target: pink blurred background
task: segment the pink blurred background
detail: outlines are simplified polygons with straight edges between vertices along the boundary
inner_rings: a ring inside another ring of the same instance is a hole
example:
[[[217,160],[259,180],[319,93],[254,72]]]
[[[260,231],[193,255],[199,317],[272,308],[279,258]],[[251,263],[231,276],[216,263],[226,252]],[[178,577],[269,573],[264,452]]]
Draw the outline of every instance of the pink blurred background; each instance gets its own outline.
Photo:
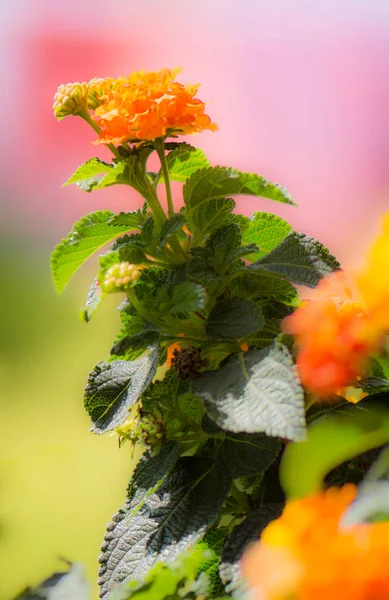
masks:
[[[101,76],[125,74],[133,70],[183,66],[182,82],[202,82],[201,97],[209,101],[209,112],[221,128],[217,134],[206,133],[192,141],[206,151],[211,161],[265,174],[287,186],[298,201],[299,209],[279,207],[265,201],[243,199],[238,208],[247,213],[255,209],[276,210],[291,221],[295,227],[324,240],[343,261],[350,262],[376,228],[378,218],[387,206],[389,135],[389,3],[385,0],[280,1],[244,0],[152,0],[78,1],[20,0],[3,6],[2,37],[3,105],[2,136],[4,151],[0,168],[5,194],[3,226],[27,230],[32,237],[44,235],[41,219],[50,224],[50,238],[66,233],[74,220],[89,210],[103,207],[115,210],[130,208],[123,191],[106,191],[83,197],[76,189],[59,187],[77,165],[97,152],[90,144],[94,136],[81,121],[69,119],[58,124],[51,113],[52,96],[59,83]]]
[[[209,102],[208,112],[221,129],[216,133],[206,132],[190,141],[204,149],[211,162],[260,173],[288,188],[300,206],[295,208],[248,197],[238,200],[238,209],[248,215],[254,210],[274,211],[288,220],[297,229],[322,240],[347,268],[359,263],[389,204],[389,0],[110,0],[2,0],[0,21],[1,121],[1,195],[2,295],[0,299],[0,571],[7,574],[0,587],[0,599],[16,594],[23,585],[48,575],[59,555],[85,563],[93,581],[99,545],[107,521],[122,502],[130,467],[128,450],[117,451],[115,440],[92,437],[88,432],[89,422],[82,405],[82,388],[87,372],[105,356],[119,323],[111,305],[87,326],[76,319],[94,267],[83,269],[60,299],[55,296],[49,273],[49,251],[82,215],[97,209],[128,210],[140,206],[140,199],[119,186],[86,194],[73,187],[60,187],[79,164],[94,155],[104,156],[104,149],[90,145],[95,136],[83,121],[71,117],[58,124],[51,112],[52,100],[58,84],[178,65],[184,69],[179,79],[185,83],[202,82],[200,98]]]

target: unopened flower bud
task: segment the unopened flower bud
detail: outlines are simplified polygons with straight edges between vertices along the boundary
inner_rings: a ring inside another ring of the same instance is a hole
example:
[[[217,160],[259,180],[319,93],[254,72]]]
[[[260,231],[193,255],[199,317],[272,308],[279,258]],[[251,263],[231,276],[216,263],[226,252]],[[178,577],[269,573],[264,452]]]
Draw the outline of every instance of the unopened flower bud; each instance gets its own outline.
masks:
[[[111,78],[94,78],[89,82],[88,99],[87,97],[88,105],[88,109],[94,110],[99,107],[102,103],[106,101],[106,97],[108,93],[111,89],[115,80]]]
[[[141,272],[139,266],[131,264],[128,262],[121,262],[110,267],[106,273],[104,280],[104,288],[107,293],[112,293],[126,290],[128,288],[140,277]]]
[[[87,108],[88,92],[88,83],[84,82],[80,83],[75,81],[75,83],[63,84],[59,86],[54,98],[53,111],[58,120],[60,120],[69,115],[77,115]]]

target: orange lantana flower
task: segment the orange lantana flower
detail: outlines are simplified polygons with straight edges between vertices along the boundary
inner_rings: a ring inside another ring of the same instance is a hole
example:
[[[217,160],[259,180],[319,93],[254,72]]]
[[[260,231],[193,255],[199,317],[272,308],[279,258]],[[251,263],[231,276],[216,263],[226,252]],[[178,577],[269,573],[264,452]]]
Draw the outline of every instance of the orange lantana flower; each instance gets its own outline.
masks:
[[[380,338],[372,327],[362,304],[354,302],[343,271],[337,271],[321,281],[314,291],[310,300],[306,300],[293,314],[284,320],[283,327],[285,331],[294,335],[299,349],[297,364],[301,381],[306,388],[322,397],[328,397],[344,386],[351,384],[364,369],[368,355],[375,351],[379,346]]]
[[[251,600],[387,600],[389,596],[389,521],[343,527],[341,521],[344,512],[357,494],[354,484],[347,484],[342,489],[332,488],[307,498],[288,502],[281,517],[273,522],[263,531],[260,541],[250,548],[245,555],[242,563],[243,573],[251,588]]]
[[[214,131],[218,128],[205,113],[205,104],[196,96],[199,85],[185,85],[174,81],[180,69],[162,69],[161,71],[147,73],[143,71],[133,73],[128,77],[120,77],[115,80],[110,80],[110,89],[105,95],[102,102],[96,109],[94,117],[101,129],[100,139],[97,143],[112,143],[116,145],[127,141],[138,140],[151,140],[171,134],[178,134],[182,135],[198,133],[206,129]]]

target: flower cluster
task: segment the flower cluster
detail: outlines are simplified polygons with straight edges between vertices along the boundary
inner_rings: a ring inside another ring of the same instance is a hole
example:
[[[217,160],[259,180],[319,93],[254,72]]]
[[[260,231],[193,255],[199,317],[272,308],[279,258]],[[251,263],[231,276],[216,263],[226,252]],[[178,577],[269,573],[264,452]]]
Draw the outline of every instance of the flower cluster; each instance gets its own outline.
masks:
[[[366,600],[387,600],[389,596],[389,572],[387,566],[389,558],[389,521],[357,525],[348,528],[342,527],[341,519],[345,510],[355,497],[356,489],[353,484],[347,484],[341,488],[333,488],[303,499],[288,502],[281,517],[273,522],[263,531],[260,541],[250,548],[242,560],[243,572],[252,590],[252,600]]]
[[[86,108],[95,111],[93,117],[100,130],[100,139],[94,143],[112,144],[117,145],[122,143],[154,139],[171,135],[181,135],[194,134],[207,129],[214,131],[218,128],[205,113],[205,103],[196,97],[199,85],[184,85],[174,80],[181,69],[163,69],[158,72],[135,72],[127,77],[95,79],[88,83],[78,83],[63,85],[59,87],[54,99],[54,114],[60,119],[71,114],[81,114]]]
[[[304,301],[294,314],[284,319],[283,326],[285,332],[295,335],[299,350],[297,364],[302,382],[307,389],[323,398],[328,397],[343,387],[351,384],[364,372],[369,356],[380,349],[384,335],[389,328],[389,276],[388,272],[389,252],[389,215],[384,220],[384,230],[373,246],[370,257],[365,268],[356,279],[356,285],[362,302],[354,302],[343,271],[333,273],[319,283],[310,300]]]
[[[139,265],[133,265],[127,262],[123,262],[112,265],[106,272],[104,280],[104,288],[107,293],[117,292],[125,290],[129,288],[131,284],[138,280],[141,274]]]

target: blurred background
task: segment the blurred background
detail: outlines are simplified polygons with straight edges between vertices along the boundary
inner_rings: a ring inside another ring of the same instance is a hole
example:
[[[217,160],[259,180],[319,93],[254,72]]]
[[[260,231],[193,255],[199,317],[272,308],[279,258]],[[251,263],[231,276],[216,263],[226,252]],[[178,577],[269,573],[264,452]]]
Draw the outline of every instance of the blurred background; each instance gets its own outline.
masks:
[[[75,188],[61,186],[80,163],[96,154],[104,159],[104,148],[91,146],[95,134],[81,120],[70,118],[58,123],[51,113],[52,97],[60,83],[176,66],[184,68],[179,80],[185,83],[202,82],[200,98],[209,101],[208,112],[221,128],[217,133],[207,132],[191,141],[205,150],[211,162],[257,172],[285,185],[298,201],[299,208],[279,206],[266,200],[245,198],[238,201],[239,211],[270,210],[288,219],[295,228],[319,238],[351,270],[361,259],[389,204],[389,2],[385,0],[147,0],[113,0],[109,2],[98,0],[2,0],[0,25],[1,121],[1,259],[2,286],[0,318],[0,573],[0,600],[11,598],[27,584],[33,584],[61,566],[58,556],[85,563],[92,582],[96,579],[98,553],[106,522],[122,503],[132,467],[130,446],[118,450],[116,437],[92,437],[81,398],[88,370],[105,357],[119,324],[114,302],[107,302],[88,326],[77,317],[96,265],[93,260],[77,274],[62,297],[56,297],[49,275],[49,251],[82,215],[97,209],[128,210],[141,206],[140,199],[117,186],[88,195]]]

